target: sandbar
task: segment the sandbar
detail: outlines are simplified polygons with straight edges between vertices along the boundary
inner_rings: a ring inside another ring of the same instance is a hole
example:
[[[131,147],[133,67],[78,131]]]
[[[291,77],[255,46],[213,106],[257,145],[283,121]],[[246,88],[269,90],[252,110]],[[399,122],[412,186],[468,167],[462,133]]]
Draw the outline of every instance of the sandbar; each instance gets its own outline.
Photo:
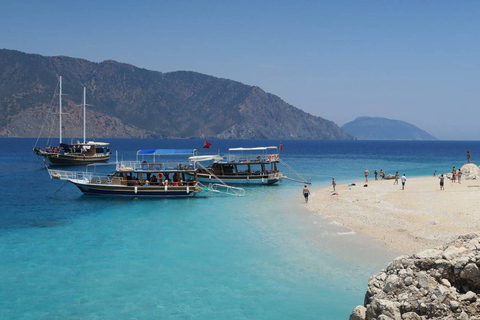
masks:
[[[337,183],[335,196],[332,186],[313,190],[307,208],[319,213],[323,217],[340,223],[358,233],[367,235],[385,243],[389,249],[399,254],[411,254],[441,245],[461,235],[480,231],[480,180],[462,180],[461,184],[445,180],[445,190],[441,191],[438,177],[421,177],[407,178],[404,191],[400,184],[394,185],[394,180],[370,180],[366,188],[363,180],[357,181],[353,187],[350,183]]]

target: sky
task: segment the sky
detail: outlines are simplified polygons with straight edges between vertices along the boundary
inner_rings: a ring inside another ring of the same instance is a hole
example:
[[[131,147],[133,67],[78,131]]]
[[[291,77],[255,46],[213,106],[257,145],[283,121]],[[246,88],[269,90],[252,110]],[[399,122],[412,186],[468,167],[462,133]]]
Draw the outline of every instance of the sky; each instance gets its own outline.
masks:
[[[343,1],[285,1],[281,0],[203,1],[166,0],[148,1],[12,1],[0,0],[0,47],[48,56],[64,55],[96,62],[113,60],[160,72],[189,70],[253,85],[278,96],[288,103],[311,114],[333,121],[340,126],[360,116],[375,116],[407,121],[443,140],[480,140],[479,112],[480,95],[480,1],[371,1],[367,0]]]

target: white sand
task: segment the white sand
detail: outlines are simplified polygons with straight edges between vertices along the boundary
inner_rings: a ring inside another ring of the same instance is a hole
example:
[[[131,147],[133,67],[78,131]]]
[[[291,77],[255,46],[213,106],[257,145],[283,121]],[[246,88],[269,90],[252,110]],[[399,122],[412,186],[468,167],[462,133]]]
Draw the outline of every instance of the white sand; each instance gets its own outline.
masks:
[[[445,180],[445,190],[441,192],[438,177],[407,178],[405,190],[401,190],[401,182],[397,185],[393,185],[393,180],[374,181],[370,180],[367,187],[363,187],[364,181],[357,181],[355,186],[350,187],[345,184],[337,184],[336,191],[339,195],[332,195],[333,191],[332,187],[314,190],[307,205],[310,209],[320,213],[323,217],[339,222],[355,231],[375,238],[384,242],[394,251],[400,254],[412,254],[421,250],[441,245],[459,235],[480,231],[480,181],[472,180],[465,180],[460,184]]]

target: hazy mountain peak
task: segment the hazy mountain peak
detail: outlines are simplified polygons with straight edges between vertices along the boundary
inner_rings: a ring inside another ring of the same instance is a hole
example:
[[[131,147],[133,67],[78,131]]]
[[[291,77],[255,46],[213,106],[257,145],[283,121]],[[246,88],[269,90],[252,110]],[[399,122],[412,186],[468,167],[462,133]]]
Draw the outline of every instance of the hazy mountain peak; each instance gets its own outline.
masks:
[[[395,120],[379,117],[372,117],[362,116],[342,126],[342,129],[356,138],[360,140],[436,140],[436,138],[428,133],[412,124],[399,120]]]

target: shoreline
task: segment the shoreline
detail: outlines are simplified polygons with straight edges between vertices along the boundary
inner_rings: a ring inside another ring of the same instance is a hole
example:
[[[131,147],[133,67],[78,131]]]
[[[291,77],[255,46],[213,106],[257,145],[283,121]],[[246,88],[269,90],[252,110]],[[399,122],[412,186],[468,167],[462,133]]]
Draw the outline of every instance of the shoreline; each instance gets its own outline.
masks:
[[[453,183],[449,180],[445,180],[445,190],[441,191],[438,177],[428,176],[407,178],[405,190],[401,190],[401,182],[397,185],[393,185],[394,180],[369,180],[368,187],[364,187],[363,179],[354,186],[342,183],[337,183],[336,190],[337,195],[333,195],[333,186],[315,188],[307,206],[309,210],[319,213],[325,219],[338,222],[357,233],[363,234],[383,242],[392,251],[399,254],[411,254],[441,245],[456,238],[457,236],[478,231],[480,226],[480,180],[462,180],[461,184]]]

